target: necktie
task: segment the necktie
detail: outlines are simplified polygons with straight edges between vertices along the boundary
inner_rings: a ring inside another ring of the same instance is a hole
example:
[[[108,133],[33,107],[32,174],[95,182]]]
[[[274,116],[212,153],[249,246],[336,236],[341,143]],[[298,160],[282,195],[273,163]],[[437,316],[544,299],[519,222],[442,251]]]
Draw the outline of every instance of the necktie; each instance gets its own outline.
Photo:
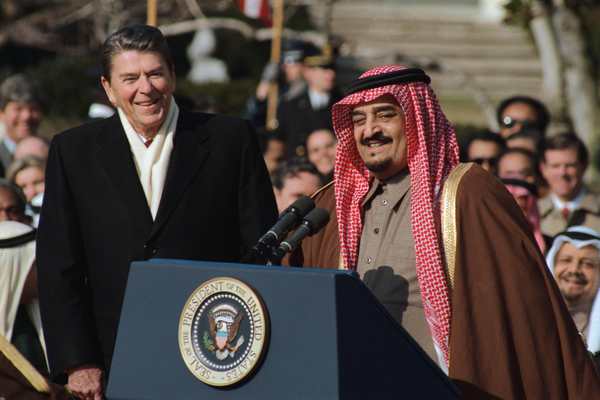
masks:
[[[563,209],[562,207],[561,213],[566,222],[567,221],[568,221],[570,215],[570,211],[568,207],[564,207]]]
[[[144,144],[147,149],[151,144],[153,140],[154,139],[149,139],[145,141]]]

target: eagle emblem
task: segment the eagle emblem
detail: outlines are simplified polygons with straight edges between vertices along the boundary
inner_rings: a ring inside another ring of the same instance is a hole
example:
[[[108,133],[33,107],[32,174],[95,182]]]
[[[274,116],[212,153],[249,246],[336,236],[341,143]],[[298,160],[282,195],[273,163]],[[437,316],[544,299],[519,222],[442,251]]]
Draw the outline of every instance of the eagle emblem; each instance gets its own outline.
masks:
[[[229,304],[220,304],[215,307],[208,313],[208,317],[210,336],[214,344],[213,348],[216,358],[221,361],[229,357],[234,357],[236,352],[244,342],[244,336],[242,335],[236,339],[240,325],[244,315],[238,312],[236,308]]]
[[[184,362],[191,373],[199,380],[213,387],[227,387],[248,378],[263,360],[269,335],[269,319],[262,300],[254,289],[241,281],[230,277],[216,277],[204,282],[193,291],[186,302],[180,315],[178,337],[180,351]]]

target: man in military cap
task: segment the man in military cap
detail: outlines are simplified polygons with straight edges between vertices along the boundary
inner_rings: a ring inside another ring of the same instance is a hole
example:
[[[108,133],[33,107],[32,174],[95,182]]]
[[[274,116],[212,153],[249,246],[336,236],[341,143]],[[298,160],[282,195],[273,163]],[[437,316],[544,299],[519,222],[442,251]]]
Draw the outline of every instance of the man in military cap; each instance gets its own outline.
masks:
[[[306,83],[306,88],[302,93],[281,103],[278,112],[279,132],[286,142],[288,157],[301,156],[306,156],[305,142],[308,135],[318,129],[332,129],[330,107],[339,97],[335,89],[336,72],[335,71],[333,50],[330,45],[326,45],[322,49],[310,44],[305,47],[304,53],[302,74]]]
[[[301,94],[305,91],[306,85],[302,75],[304,51],[306,44],[304,41],[296,40],[285,40],[282,46],[282,55],[280,64],[270,62],[264,67],[261,78],[254,95],[249,98],[246,104],[245,117],[252,122],[255,127],[260,128],[264,128],[266,123],[267,113],[267,100],[271,84],[278,83],[278,98],[279,102],[286,101],[294,98]]]

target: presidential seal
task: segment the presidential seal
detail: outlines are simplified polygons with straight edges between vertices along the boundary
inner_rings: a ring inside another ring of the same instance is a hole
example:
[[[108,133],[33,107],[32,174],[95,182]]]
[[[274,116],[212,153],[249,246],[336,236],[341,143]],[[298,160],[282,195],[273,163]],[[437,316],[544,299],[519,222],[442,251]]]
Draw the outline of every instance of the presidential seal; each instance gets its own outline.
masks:
[[[194,291],[188,299],[180,316],[178,338],[181,354],[186,365],[192,374],[206,384],[218,387],[224,387],[236,384],[252,373],[258,365],[266,348],[268,332],[268,322],[266,310],[256,292],[246,284],[234,278],[220,277],[205,282]]]

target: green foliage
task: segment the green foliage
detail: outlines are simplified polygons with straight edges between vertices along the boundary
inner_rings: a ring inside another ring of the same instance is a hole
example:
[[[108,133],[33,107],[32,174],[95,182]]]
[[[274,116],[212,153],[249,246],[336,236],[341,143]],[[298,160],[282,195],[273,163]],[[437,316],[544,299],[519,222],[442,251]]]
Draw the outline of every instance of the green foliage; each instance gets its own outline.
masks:
[[[80,120],[85,119],[90,104],[97,100],[97,96],[104,96],[99,81],[98,61],[93,56],[87,57],[61,57],[44,60],[35,67],[29,68],[26,72],[38,81],[47,103],[46,113],[49,118],[56,119],[71,119]],[[243,79],[233,80],[228,83],[213,83],[198,85],[192,83],[180,76],[177,81],[177,90],[176,94],[185,96],[196,101],[203,97],[210,97],[217,106],[219,112],[228,114],[239,115],[243,112],[247,98],[253,93],[256,83],[255,79]]]
[[[287,28],[300,31],[309,30],[317,30],[313,23],[310,15],[308,6],[304,5],[296,6],[291,10],[286,10],[286,16],[289,16],[285,22],[286,29]]]
[[[99,79],[99,73],[96,68],[97,62],[93,57],[68,57],[64,56],[44,60],[36,66],[28,69],[26,73],[33,77],[39,84],[46,102],[46,114],[63,117],[82,118],[86,116],[89,105],[93,102],[96,92],[100,90]]]
[[[238,32],[230,30],[220,29],[215,31],[218,41],[218,45],[212,56],[224,61],[227,65],[229,75],[232,80],[253,78],[258,80],[264,66],[269,61],[270,47],[270,41],[261,41],[247,40]]]
[[[592,63],[592,70],[597,82],[600,78],[600,26],[598,22],[600,18],[600,0],[597,0],[598,5],[591,7],[586,7],[579,10],[579,14],[582,19],[585,34],[587,41],[587,47]]]
[[[593,65],[593,71],[598,79],[598,71],[600,64],[600,24],[597,23],[600,19],[600,0],[566,0],[566,5],[577,13],[581,21],[587,43],[587,49]],[[533,0],[510,0],[505,3],[504,7],[506,11],[505,23],[521,26],[529,30],[529,23],[532,18],[531,8]],[[553,4],[553,0],[542,0],[551,11]]]
[[[506,11],[506,15],[505,22],[512,25],[515,25],[527,28],[532,16],[530,10],[530,1],[526,0],[509,0],[503,5]]]
[[[0,48],[0,80],[11,74],[18,72],[26,72],[39,82],[43,94],[48,99],[45,120],[49,134],[67,127],[73,121],[81,121],[86,119],[89,105],[103,95],[99,82],[99,69],[98,50],[90,48],[88,54],[77,56],[57,55],[53,52],[7,44]],[[193,37],[193,33],[169,37],[168,41],[176,64],[177,84],[177,93],[197,101],[199,97],[212,98],[219,112],[238,115],[242,114],[247,99],[253,92],[270,54],[270,40],[261,41],[249,40],[236,31],[220,29],[215,31],[217,38],[217,47],[213,55],[226,63],[231,82],[223,84],[211,84],[195,85],[182,78],[189,72],[190,64],[187,58],[186,50]],[[286,27],[297,30],[314,29],[306,6],[288,6],[286,8]],[[207,16],[237,18],[256,28],[264,27],[261,22],[244,16],[236,6],[232,5],[224,11],[206,10]],[[61,4],[60,0],[53,0],[45,3],[41,0],[10,0],[18,6],[19,15],[39,9],[42,4],[51,5]],[[0,18],[4,9],[0,6]],[[68,41],[68,35],[63,39]]]
[[[180,79],[177,83],[177,88],[176,95],[185,96],[193,101],[202,103],[202,97],[210,97],[216,105],[217,111],[224,114],[235,115],[241,115],[244,109],[246,101],[255,89],[256,81],[248,79],[242,80],[235,80],[228,83],[210,83],[198,85],[184,79]]]

